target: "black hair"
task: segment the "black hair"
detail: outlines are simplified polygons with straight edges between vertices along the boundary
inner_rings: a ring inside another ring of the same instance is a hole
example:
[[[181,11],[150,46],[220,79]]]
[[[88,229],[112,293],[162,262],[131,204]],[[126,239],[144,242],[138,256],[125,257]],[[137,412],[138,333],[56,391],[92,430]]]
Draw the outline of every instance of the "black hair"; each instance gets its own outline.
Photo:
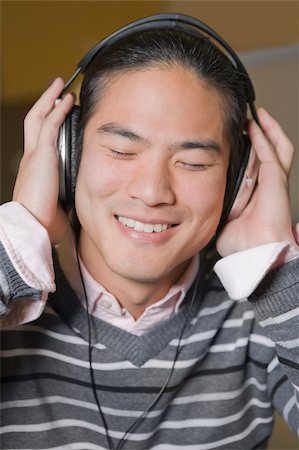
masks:
[[[247,97],[246,93],[247,79],[244,74],[240,72],[226,55],[207,37],[198,32],[194,35],[178,29],[165,28],[140,31],[123,38],[108,46],[96,55],[86,70],[80,93],[81,115],[78,132],[78,154],[77,168],[79,165],[83,142],[84,129],[89,119],[92,115],[104,89],[115,76],[122,72],[143,68],[154,67],[170,68],[179,66],[194,73],[197,77],[216,89],[222,100],[222,114],[224,121],[226,133],[231,152],[230,161],[227,178],[226,201],[232,196],[242,157],[243,133],[246,125],[247,111]]]

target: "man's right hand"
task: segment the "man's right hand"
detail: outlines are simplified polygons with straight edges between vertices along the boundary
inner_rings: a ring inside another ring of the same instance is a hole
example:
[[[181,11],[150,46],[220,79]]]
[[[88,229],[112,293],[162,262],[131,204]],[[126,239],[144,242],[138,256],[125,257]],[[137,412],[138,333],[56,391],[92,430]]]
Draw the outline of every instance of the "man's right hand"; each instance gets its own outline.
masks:
[[[30,110],[27,115],[24,122],[24,153],[20,163],[13,194],[13,200],[23,205],[47,230],[52,244],[56,244],[62,240],[69,228],[69,221],[66,215],[59,205],[58,201],[59,189],[59,163],[56,146],[59,128],[74,105],[74,95],[68,94],[55,107],[55,102],[65,85],[61,78],[57,78],[43,94]]]

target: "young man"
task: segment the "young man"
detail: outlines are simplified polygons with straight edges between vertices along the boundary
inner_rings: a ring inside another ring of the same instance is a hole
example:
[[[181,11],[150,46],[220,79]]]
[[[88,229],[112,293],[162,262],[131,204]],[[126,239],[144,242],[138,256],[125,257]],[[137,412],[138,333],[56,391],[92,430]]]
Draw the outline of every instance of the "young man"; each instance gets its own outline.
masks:
[[[263,132],[253,120],[247,130],[260,162],[258,184],[249,203],[241,215],[219,228],[236,179],[246,119],[246,85],[244,78],[229,60],[207,39],[186,32],[166,28],[145,30],[118,40],[96,56],[86,72],[81,91],[81,115],[78,127],[75,209],[80,227],[73,239],[68,218],[57,204],[59,187],[56,145],[59,128],[72,108],[75,99],[69,94],[55,107],[55,102],[63,89],[63,81],[57,78],[31,110],[25,119],[25,151],[16,182],[13,203],[1,206],[1,279],[3,322],[8,328],[3,339],[4,394],[2,429],[4,448],[99,449],[159,449],[264,448],[271,433],[273,408],[277,408],[294,430],[298,430],[298,320],[299,314],[297,233],[292,228],[287,180],[291,167],[293,148],[280,127],[265,110],[259,110],[258,115]],[[215,239],[222,258],[214,268],[227,292],[210,269],[214,254]],[[54,276],[50,243],[54,246]]]

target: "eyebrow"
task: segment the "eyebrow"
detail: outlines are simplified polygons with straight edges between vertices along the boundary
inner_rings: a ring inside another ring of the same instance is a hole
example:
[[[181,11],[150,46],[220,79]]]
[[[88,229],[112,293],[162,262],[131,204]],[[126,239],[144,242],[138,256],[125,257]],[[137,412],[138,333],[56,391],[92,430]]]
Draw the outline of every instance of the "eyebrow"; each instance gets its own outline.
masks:
[[[146,138],[139,135],[135,132],[126,127],[113,123],[107,123],[97,128],[97,133],[103,133],[123,137],[131,141],[145,145],[150,146],[150,141]],[[175,143],[170,145],[170,149],[176,151],[181,150],[196,149],[211,150],[217,153],[221,153],[221,148],[218,143],[213,140],[209,139],[205,139],[201,140],[188,140],[180,142]]]
[[[108,123],[99,127],[97,130],[98,133],[102,133],[114,135],[118,136],[123,137],[131,141],[142,143],[147,145],[151,144],[149,140],[140,136],[133,131],[129,129],[114,123]]]
[[[171,148],[180,150],[197,149],[211,150],[215,152],[216,153],[221,153],[221,147],[213,140],[209,139],[205,139],[203,140],[185,141],[171,145]]]

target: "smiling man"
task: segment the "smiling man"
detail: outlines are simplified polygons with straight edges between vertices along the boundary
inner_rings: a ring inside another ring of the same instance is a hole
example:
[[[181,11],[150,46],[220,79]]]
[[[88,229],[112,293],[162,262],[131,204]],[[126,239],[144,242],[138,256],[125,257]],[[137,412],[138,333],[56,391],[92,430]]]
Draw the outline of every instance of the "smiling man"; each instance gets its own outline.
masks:
[[[253,120],[246,126],[250,80],[221,50],[199,32],[178,25],[187,18],[175,16],[170,26],[147,18],[145,27],[113,39],[94,55],[86,70],[80,94],[80,114],[71,140],[75,142],[71,222],[58,204],[59,170],[56,146],[59,129],[68,118],[75,101],[69,93],[57,104],[56,100],[64,89],[63,79],[57,78],[28,113],[24,124],[25,140],[24,154],[16,180],[13,201],[0,207],[0,283],[2,322],[8,328],[3,333],[3,368],[2,441],[4,449],[188,449],[192,450],[265,448],[273,426],[273,409],[279,410],[295,432],[298,428],[298,327],[299,309],[298,282],[298,235],[292,227],[287,179],[291,168],[293,147],[278,124],[263,108],[257,112],[261,127]],[[258,182],[247,206],[236,215],[229,215],[245,153],[245,136],[247,132],[260,162]]]

